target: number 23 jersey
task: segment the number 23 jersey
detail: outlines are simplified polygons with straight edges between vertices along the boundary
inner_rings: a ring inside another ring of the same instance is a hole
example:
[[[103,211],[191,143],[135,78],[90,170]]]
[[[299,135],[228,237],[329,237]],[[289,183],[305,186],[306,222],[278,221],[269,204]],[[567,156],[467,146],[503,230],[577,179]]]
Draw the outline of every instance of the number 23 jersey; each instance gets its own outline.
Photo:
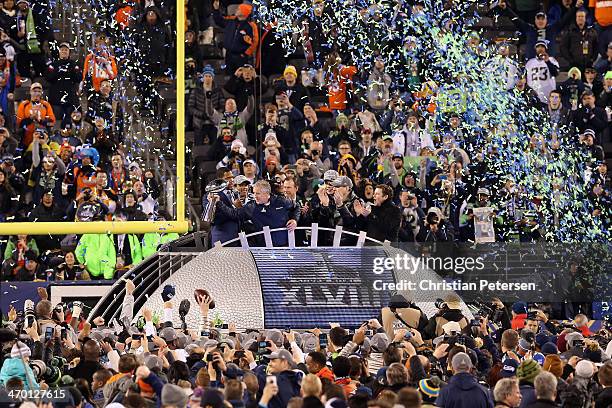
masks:
[[[550,92],[556,89],[556,84],[555,77],[551,75],[550,71],[546,62],[537,58],[532,58],[526,63],[525,68],[527,76],[527,83],[537,94],[541,102],[547,103]],[[555,58],[549,56],[549,62],[556,66],[558,69],[559,65]]]

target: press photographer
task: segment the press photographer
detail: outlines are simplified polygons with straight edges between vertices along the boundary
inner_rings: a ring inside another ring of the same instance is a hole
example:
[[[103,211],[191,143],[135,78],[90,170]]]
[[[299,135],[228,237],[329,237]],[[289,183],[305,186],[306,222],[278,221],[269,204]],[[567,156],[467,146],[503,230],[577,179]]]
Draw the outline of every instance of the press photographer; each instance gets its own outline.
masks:
[[[461,331],[463,331],[469,326],[469,321],[463,314],[461,310],[461,305],[459,297],[455,294],[450,294],[445,297],[443,302],[440,298],[436,303],[439,310],[435,315],[430,318],[428,323],[423,332],[424,337],[428,339],[432,339],[439,336],[443,333],[443,326],[449,322],[457,322]]]

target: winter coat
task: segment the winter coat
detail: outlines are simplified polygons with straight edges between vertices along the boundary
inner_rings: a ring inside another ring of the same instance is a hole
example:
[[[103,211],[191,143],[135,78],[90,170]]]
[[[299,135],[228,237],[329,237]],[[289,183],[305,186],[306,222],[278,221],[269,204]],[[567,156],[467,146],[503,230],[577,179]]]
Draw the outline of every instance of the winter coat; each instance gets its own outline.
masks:
[[[221,110],[225,100],[223,93],[221,89],[213,86],[212,91],[205,91],[201,83],[191,92],[188,103],[189,110],[193,117],[194,129],[202,129],[203,126],[213,124],[211,116],[207,115],[206,106],[207,98],[211,100],[213,108],[217,110]]]
[[[24,385],[24,389],[28,390],[31,389],[39,389],[39,385],[33,372],[29,365],[25,361],[20,358],[10,358],[5,360],[0,371],[0,384],[5,385],[8,380],[14,377],[17,377],[21,379]]]
[[[375,110],[382,110],[387,107],[389,99],[389,90],[392,80],[388,73],[379,70],[374,66],[368,80],[368,87],[367,100],[370,107]]]
[[[227,53],[233,55],[242,55],[253,56],[258,45],[259,37],[257,26],[254,22],[247,20],[240,21],[233,16],[222,17],[219,10],[214,10],[213,15],[215,23],[224,29],[223,46]]]
[[[237,139],[238,139],[242,142],[244,146],[248,145],[247,135],[245,126],[254,112],[255,106],[254,98],[250,95],[246,108],[243,110],[230,113],[219,111],[213,107],[211,98],[206,98],[205,111],[208,117],[212,119],[213,124],[218,128],[218,135],[220,135],[222,130],[220,124],[223,122],[232,129]]]
[[[271,229],[284,228],[289,220],[299,220],[299,207],[289,200],[283,197],[273,195],[267,205],[257,203],[253,201],[238,209],[232,208],[224,204],[217,204],[217,216],[223,214],[229,218],[243,222],[250,220],[253,224],[256,231],[262,231],[264,226],[268,226]],[[288,243],[288,236],[286,232],[282,231],[272,233],[272,241],[274,246],[286,246]]]
[[[521,404],[520,404],[519,408],[524,408],[531,404],[536,402],[537,398],[535,393],[535,389],[533,384],[521,381],[519,384],[520,391],[522,396]]]
[[[367,236],[374,239],[381,241],[389,240],[391,242],[396,242],[398,238],[399,229],[401,222],[401,210],[392,201],[391,197],[380,206],[373,206],[370,214],[365,219],[363,216],[359,216],[357,225],[360,226],[360,230],[367,231]]]
[[[72,60],[68,59],[59,59],[47,65],[47,71],[44,75],[50,84],[48,101],[53,105],[73,104],[76,108],[79,104],[77,93],[77,87],[81,80],[82,76],[81,68]]]
[[[537,401],[527,406],[526,408],[553,408],[560,407],[554,401],[537,399]]]
[[[107,234],[84,234],[79,241],[75,253],[79,263],[86,265],[87,270],[93,279],[111,279],[114,277],[116,260],[116,253],[112,236]]]
[[[569,28],[567,32],[563,37],[559,46],[559,50],[562,57],[568,61],[570,67],[575,67],[583,68],[590,67],[597,57],[598,53],[597,38],[597,33],[594,28],[585,26],[582,30],[574,23]],[[586,55],[583,51],[585,47],[587,51]]]
[[[291,398],[300,396],[301,380],[304,374],[300,371],[293,371],[287,370],[276,375],[279,392],[269,401],[268,408],[283,408],[287,406],[288,402]],[[259,392],[262,393],[265,386],[267,377],[266,373],[265,366],[258,366],[255,370],[259,384]]]
[[[216,211],[214,220],[211,231],[212,245],[218,241],[222,242],[222,243],[238,237],[240,229],[238,220],[228,216],[227,214],[221,211]],[[233,204],[228,196],[224,193],[220,193],[219,196],[222,203],[227,206],[233,207]],[[205,194],[202,199],[202,208],[206,209],[208,205],[208,198]]]
[[[0,222],[6,221],[6,218],[14,216],[18,209],[18,205],[17,194],[12,190],[7,190],[4,186],[0,186]]]
[[[175,233],[160,234],[158,233],[146,233],[143,238],[142,247],[142,257],[146,258],[157,252],[159,246],[177,239],[179,238],[179,235]]]
[[[471,373],[459,373],[452,376],[447,386],[441,389],[438,397],[436,400],[436,406],[447,408],[493,408],[493,402],[487,389],[478,383],[477,379]]]
[[[170,50],[171,38],[167,27],[164,23],[159,10],[155,7],[148,7],[145,11],[144,16],[150,11],[154,11],[157,15],[157,22],[152,25],[143,20],[137,29],[137,33],[135,43],[139,53],[139,62],[142,68],[146,67],[148,75],[155,76],[163,74],[170,60]],[[148,72],[151,68],[154,72]]]

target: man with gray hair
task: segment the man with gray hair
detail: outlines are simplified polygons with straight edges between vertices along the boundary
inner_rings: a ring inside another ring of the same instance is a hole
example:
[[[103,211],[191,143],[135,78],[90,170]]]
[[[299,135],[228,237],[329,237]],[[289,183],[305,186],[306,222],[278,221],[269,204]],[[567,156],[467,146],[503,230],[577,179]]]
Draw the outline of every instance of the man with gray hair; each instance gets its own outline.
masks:
[[[559,407],[555,402],[557,391],[557,379],[554,374],[547,371],[543,371],[535,377],[534,384],[537,401],[527,406],[527,408],[548,408]]]
[[[266,225],[271,229],[282,228],[286,227],[290,231],[295,230],[299,216],[299,209],[294,202],[284,197],[272,195],[271,185],[266,180],[260,180],[255,183],[253,188],[254,200],[239,208],[231,208],[220,200],[217,203],[217,211],[225,217],[239,221],[243,223],[250,220],[253,224],[256,231],[261,231]],[[273,246],[286,246],[288,243],[288,237],[286,231],[279,231],[271,233]],[[259,239],[259,245],[264,239]]]
[[[453,374],[447,386],[442,388],[436,401],[436,406],[441,407],[466,408],[493,408],[493,403],[488,389],[479,384],[477,378],[472,374],[473,364],[468,354],[464,352],[459,352],[453,356],[451,363]]]
[[[515,408],[519,407],[522,399],[522,395],[520,391],[518,380],[515,378],[503,378],[497,382],[493,391],[495,402],[495,408],[502,408],[506,407]]]

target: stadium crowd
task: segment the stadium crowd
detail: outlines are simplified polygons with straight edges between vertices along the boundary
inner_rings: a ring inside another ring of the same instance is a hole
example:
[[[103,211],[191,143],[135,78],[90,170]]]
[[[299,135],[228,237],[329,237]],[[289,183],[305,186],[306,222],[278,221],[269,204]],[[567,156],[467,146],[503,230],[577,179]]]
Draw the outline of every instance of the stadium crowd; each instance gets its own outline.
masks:
[[[176,324],[174,288],[168,284],[161,293],[164,311],[144,309],[137,320],[134,315],[134,283],[126,279],[120,318],[109,323],[98,317],[87,323],[80,302],[53,305],[41,287],[37,303],[27,299],[24,314],[12,308],[0,336],[2,347],[0,377],[0,402],[5,406],[36,407],[35,403],[20,403],[38,390],[57,407],[161,407],[165,408],[204,407],[378,407],[382,408],[455,407],[487,407],[534,408],[549,407],[606,408],[612,406],[612,343],[609,328],[604,328],[595,333],[590,331],[587,317],[579,314],[569,323],[550,320],[544,309],[518,302],[507,307],[496,298],[471,320],[463,314],[457,295],[447,296],[435,315],[428,318],[418,307],[400,295],[394,295],[380,314],[364,322],[355,322],[350,331],[333,322],[329,328],[314,328],[310,330],[236,328],[235,324],[211,319],[211,309],[223,307],[223,299],[213,300],[206,291],[196,290],[198,307],[184,310],[184,299],[177,311],[183,324]],[[199,327],[188,329],[184,319],[189,311],[196,314]]]
[[[157,84],[171,82],[175,45],[170,34],[173,5],[165,6],[164,14],[155,3],[105,5],[94,9],[97,32],[69,41],[56,37],[61,19],[53,20],[50,3],[4,2],[0,14],[0,65],[2,69],[0,88],[0,222],[46,222],[139,221],[169,219],[159,205],[160,190],[153,169],[143,168],[143,159],[128,148],[136,143],[125,139],[129,129],[124,125],[126,98],[134,111],[139,111],[141,116],[153,116],[158,99],[155,88]],[[3,253],[1,280],[48,280],[101,278],[110,279],[157,250],[160,244],[177,238],[176,234],[118,235],[57,236],[53,235],[29,237],[25,228],[22,235],[0,237],[0,249]],[[76,23],[85,27],[88,14]],[[135,95],[126,90],[132,82],[136,91]],[[66,4],[64,13],[73,12]]]
[[[223,242],[265,227],[293,229],[315,223],[322,227],[366,232],[370,238],[395,242],[470,242],[476,240],[475,209],[489,207],[497,241],[532,242],[547,238],[555,226],[554,196],[533,197],[514,179],[489,166],[497,150],[480,151],[461,109],[437,116],[432,83],[426,76],[427,55],[413,52],[419,36],[403,36],[383,55],[372,53],[367,70],[342,48],[336,31],[343,14],[322,0],[314,0],[298,23],[303,30],[299,40],[303,64],[290,64],[274,26],[257,24],[251,3],[208,1],[186,1],[186,123],[197,145],[208,145],[209,159],[217,164],[216,178],[228,183],[216,201],[209,239]],[[134,284],[126,279],[121,318],[108,323],[99,317],[87,323],[81,302],[53,305],[42,288],[37,301],[26,301],[23,312],[11,309],[0,330],[0,402],[25,398],[31,390],[64,390],[54,405],[76,407],[399,407],[610,407],[612,403],[612,335],[607,325],[592,333],[589,316],[578,312],[567,321],[554,320],[547,306],[492,301],[471,319],[463,314],[459,298],[447,297],[433,316],[426,316],[413,302],[398,296],[368,321],[308,330],[241,328],[212,322],[210,309],[226,307],[223,300],[197,295],[197,329],[176,323],[186,316],[174,303],[173,287],[163,288],[164,311],[143,310],[141,317],[134,316]],[[521,103],[517,109],[542,111],[559,134],[532,138],[530,150],[534,155],[553,156],[566,138],[583,159],[589,212],[580,216],[598,219],[605,230],[610,226],[610,182],[603,146],[610,141],[608,93],[612,92],[610,12],[607,2],[563,0],[543,8],[537,1],[500,1],[489,11],[491,16],[511,18],[525,42],[519,55],[511,55],[512,45],[501,42],[491,63],[503,67],[506,92]],[[39,83],[33,82],[30,96],[18,106],[13,138],[5,137],[2,149],[21,148],[21,153],[3,158],[0,187],[5,220],[135,220],[168,217],[154,205],[159,191],[152,172],[128,161],[119,137],[113,147],[101,142],[109,120],[83,109],[67,114],[41,99]],[[30,237],[24,234],[6,240],[2,280],[115,279],[174,236],[149,234]],[[171,11],[157,2],[145,2],[141,32],[122,16],[142,13],[141,3],[122,3],[107,34],[118,44],[135,44],[145,57],[137,83],[144,110],[150,109],[153,79],[166,73],[167,47],[155,47],[169,40],[164,23]],[[93,124],[92,140],[61,131],[57,152],[51,146],[51,130],[40,126],[64,121],[81,123],[81,114]],[[423,10],[423,2],[412,1],[397,11],[389,25],[402,23]],[[112,81],[91,81],[92,92],[107,109]],[[122,68],[121,55],[113,65],[106,40],[97,40],[109,73]],[[25,53],[36,76],[47,69],[38,53]],[[476,33],[464,40],[475,55],[488,46]],[[362,14],[365,22],[385,18],[366,8]],[[287,245],[287,233],[272,234],[275,245]],[[332,244],[333,234],[320,233],[320,245]],[[558,85],[554,78],[567,69],[569,78]],[[309,236],[296,231],[297,245],[308,242]],[[206,210],[213,197],[203,192],[201,197]],[[31,112],[31,105],[42,106],[46,115]],[[25,31],[44,32],[27,22]],[[70,89],[79,90],[80,74]],[[343,236],[345,246],[357,239]],[[139,43],[143,36],[157,42]],[[35,406],[15,400],[15,406]],[[99,61],[95,49],[89,60]]]

